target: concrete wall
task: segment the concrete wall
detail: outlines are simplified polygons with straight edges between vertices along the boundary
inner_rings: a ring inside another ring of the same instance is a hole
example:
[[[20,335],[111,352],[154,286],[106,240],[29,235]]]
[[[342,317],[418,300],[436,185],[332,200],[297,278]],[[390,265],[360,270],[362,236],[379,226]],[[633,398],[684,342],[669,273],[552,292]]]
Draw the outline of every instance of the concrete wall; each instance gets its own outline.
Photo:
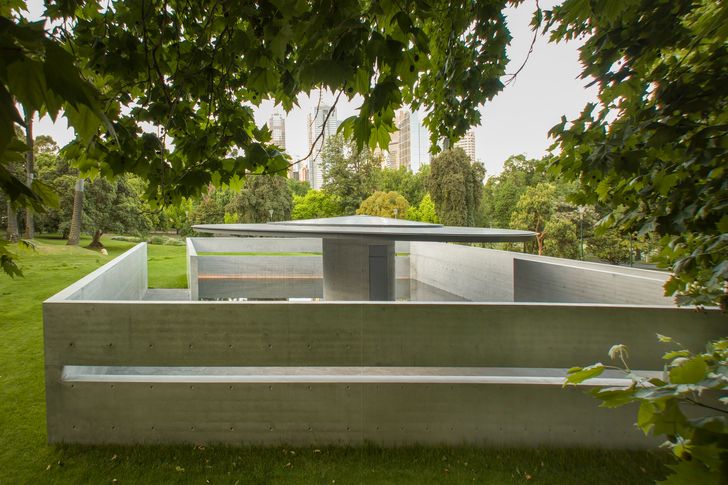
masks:
[[[309,252],[322,253],[322,243],[320,238],[281,238],[267,237],[263,238],[251,237],[196,237],[188,238],[198,253],[207,252]],[[399,253],[408,253],[410,245],[409,241],[396,241],[395,250]]]
[[[411,242],[410,260],[411,278],[450,292],[472,301],[495,302],[513,302],[513,256],[517,253],[478,248],[454,244],[423,242]]]
[[[146,243],[141,243],[94,271],[52,297],[47,301],[80,300],[141,300],[144,296],[148,286],[147,265],[147,248]]]
[[[321,253],[321,239],[311,238],[279,238],[267,237],[263,238],[251,237],[196,237],[194,238],[188,238],[195,248],[197,253],[212,252],[267,252],[271,253],[284,252],[308,252]]]
[[[664,305],[674,305],[673,298],[664,296],[663,287],[669,274],[654,271],[638,270],[633,274],[623,274],[612,271],[611,266],[605,264],[603,268],[583,267],[569,263],[569,261],[559,262],[527,260],[515,257],[514,262],[514,302],[545,302],[584,303]]]
[[[190,300],[195,301],[199,299],[198,263],[199,261],[193,238],[186,238],[186,252],[187,274],[187,286],[190,292]]]
[[[697,312],[692,309],[571,305],[446,303],[438,304],[383,303],[224,303],[96,302],[48,301],[44,305],[48,434],[50,442],[111,443],[153,442],[340,443],[482,443],[544,445],[646,446],[643,436],[633,428],[634,410],[599,410],[593,399],[574,390],[561,390],[559,380],[542,380],[560,369],[607,360],[606,352],[615,342],[628,345],[633,369],[661,369],[664,346],[656,342],[655,333],[670,335],[691,349],[723,334],[727,317],[717,311]],[[511,378],[494,379],[504,368],[513,368]],[[342,377],[341,367],[352,367],[350,375]],[[468,381],[470,375],[478,376],[479,382]],[[439,371],[445,378],[432,378]]]
[[[411,242],[411,278],[451,292],[472,301],[500,302],[547,302],[663,305],[674,306],[672,298],[666,298],[662,287],[669,277],[669,273],[634,268],[479,248],[453,244],[422,242]]]
[[[222,238],[187,238],[187,249],[188,286],[192,300],[216,298],[230,298],[243,296],[247,298],[323,298],[322,244],[320,239],[290,238]],[[208,255],[200,256],[200,252],[212,253],[216,252],[269,253],[309,252],[318,254],[295,256]],[[395,274],[398,279],[409,278],[409,256],[404,255],[395,257]],[[409,252],[409,243],[396,244],[396,249],[400,254]]]

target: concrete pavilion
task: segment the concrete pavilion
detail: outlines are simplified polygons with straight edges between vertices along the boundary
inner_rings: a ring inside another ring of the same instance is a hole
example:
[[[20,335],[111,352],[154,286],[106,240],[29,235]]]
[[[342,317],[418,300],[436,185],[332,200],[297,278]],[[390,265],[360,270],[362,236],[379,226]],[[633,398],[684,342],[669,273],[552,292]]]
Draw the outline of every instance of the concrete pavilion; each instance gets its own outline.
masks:
[[[393,301],[395,297],[395,241],[452,242],[524,242],[535,240],[535,232],[518,230],[449,226],[413,221],[362,215],[329,218],[250,224],[215,224],[197,225],[193,228],[199,232],[220,235],[250,236],[313,237],[322,239],[324,300],[375,301]]]

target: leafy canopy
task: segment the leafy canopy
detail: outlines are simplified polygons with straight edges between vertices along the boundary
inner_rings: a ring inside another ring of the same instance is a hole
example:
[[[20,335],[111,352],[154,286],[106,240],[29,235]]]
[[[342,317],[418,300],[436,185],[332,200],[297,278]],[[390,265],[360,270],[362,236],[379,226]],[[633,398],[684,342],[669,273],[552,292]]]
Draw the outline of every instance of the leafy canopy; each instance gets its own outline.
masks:
[[[550,131],[562,152],[550,167],[567,178],[580,180],[583,189],[578,199],[581,204],[598,202],[614,210],[605,222],[617,224],[640,234],[656,233],[663,236],[663,262],[673,267],[675,274],[667,288],[668,293],[679,292],[679,302],[728,305],[725,283],[728,275],[728,83],[728,3],[711,0],[635,0],[615,2],[587,2],[579,0],[567,0],[546,14],[547,28],[553,28],[552,40],[561,40],[587,36],[579,55],[584,66],[582,77],[593,77],[599,88],[599,105],[589,104],[577,119],[569,122],[565,119]]]
[[[403,219],[407,218],[408,212],[410,206],[407,200],[400,193],[393,191],[387,192],[377,191],[363,201],[356,214],[377,216],[391,218],[399,218]]]
[[[455,148],[443,152],[432,159],[430,166],[430,175],[428,183],[429,192],[434,203],[438,217],[443,224],[457,226],[474,226],[479,209],[483,191],[482,182],[485,175],[485,169],[480,163],[471,161],[462,148]]]
[[[500,91],[506,62],[505,48],[509,37],[502,12],[507,0],[471,1],[418,0],[366,2],[356,0],[272,1],[255,2],[204,0],[193,2],[179,0],[103,1],[79,2],[69,0],[49,3],[46,16],[60,22],[51,33],[43,33],[42,22],[32,27],[42,49],[9,63],[0,75],[1,132],[22,121],[15,115],[10,96],[23,97],[29,108],[57,113],[62,101],[79,137],[67,153],[84,171],[113,175],[131,171],[149,182],[146,196],[166,203],[203,192],[209,183],[237,185],[245,173],[282,173],[292,161],[271,144],[268,128],[255,125],[252,108],[271,98],[288,110],[296,104],[298,95],[323,87],[349,99],[361,99],[359,114],[343,122],[342,130],[355,138],[358,147],[386,147],[394,127],[394,111],[405,103],[429,113],[424,120],[435,142],[445,137],[454,141],[481,118],[477,107]],[[14,28],[25,24],[16,18],[24,2],[15,2],[15,8],[1,11],[7,45],[15,49],[31,29],[15,34]],[[55,62],[66,90],[49,98],[53,85],[43,69]],[[100,130],[101,120],[111,121]]]

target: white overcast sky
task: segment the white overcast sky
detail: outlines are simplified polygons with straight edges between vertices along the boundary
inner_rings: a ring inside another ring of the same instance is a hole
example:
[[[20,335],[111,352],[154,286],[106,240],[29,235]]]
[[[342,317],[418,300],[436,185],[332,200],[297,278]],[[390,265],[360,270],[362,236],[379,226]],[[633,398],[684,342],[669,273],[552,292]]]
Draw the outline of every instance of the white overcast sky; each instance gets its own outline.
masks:
[[[530,157],[542,157],[551,143],[547,136],[547,131],[565,115],[570,119],[576,117],[586,103],[596,99],[596,89],[585,89],[586,81],[578,79],[580,67],[576,42],[553,44],[547,42],[547,37],[539,34],[532,53],[525,67],[514,82],[510,84],[492,101],[481,108],[482,122],[476,129],[476,158],[484,162],[488,175],[496,175],[502,170],[503,162],[511,155],[523,153]],[[508,51],[510,62],[507,72],[512,73],[522,64],[527,54],[533,35],[529,25],[535,4],[532,0],[516,8],[507,9],[507,20],[513,39]],[[312,100],[307,96],[299,96],[299,108],[289,113],[286,120],[286,138],[287,150],[296,160],[308,151],[306,117],[315,107],[317,98]],[[62,117],[54,124],[47,117],[36,124],[35,135],[50,134],[61,146],[67,143],[75,136]],[[337,106],[337,116],[341,120],[356,113],[358,102],[348,102],[342,97]],[[274,109],[272,102],[264,102],[256,112],[256,121],[260,124],[265,123]],[[43,12],[42,0],[28,1],[31,18],[39,16]],[[547,9],[557,2],[541,0],[541,7]],[[334,101],[329,94],[329,102]]]

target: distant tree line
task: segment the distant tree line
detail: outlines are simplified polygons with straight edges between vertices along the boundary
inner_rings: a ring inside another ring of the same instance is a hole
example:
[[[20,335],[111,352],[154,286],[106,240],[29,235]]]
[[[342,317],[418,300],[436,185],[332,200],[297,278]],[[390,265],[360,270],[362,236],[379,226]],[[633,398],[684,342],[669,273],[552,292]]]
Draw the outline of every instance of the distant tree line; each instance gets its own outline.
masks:
[[[192,226],[205,223],[254,223],[293,219],[304,219],[363,214],[461,226],[480,226],[531,230],[538,234],[534,244],[499,244],[495,247],[567,258],[585,258],[623,264],[632,257],[641,259],[653,249],[651,238],[618,233],[615,229],[598,231],[599,222],[610,213],[595,206],[579,206],[571,201],[576,190],[575,182],[564,182],[548,174],[544,167],[550,160],[531,160],[520,154],[506,159],[502,172],[483,181],[486,172],[481,164],[473,161],[459,148],[443,151],[414,173],[407,168],[383,168],[382,159],[366,149],[360,150],[340,136],[330,138],[321,152],[324,183],[321,190],[311,190],[307,183],[278,176],[254,175],[223,188],[209,187],[202,196],[184,200],[181,204],[163,208],[152,207],[144,199],[145,181],[133,175],[120,176],[111,181],[103,177],[83,177],[64,156],[50,136],[39,136],[34,141],[34,177],[57,193],[59,200],[57,206],[31,215],[35,230],[45,233],[57,233],[77,245],[81,232],[92,236],[91,247],[101,249],[100,237],[106,233],[143,236],[152,231],[174,231],[183,235],[193,234]],[[24,236],[28,217],[16,211],[0,193],[0,203],[8,209],[4,219],[10,241]],[[20,173],[25,168],[19,165],[13,168]]]

